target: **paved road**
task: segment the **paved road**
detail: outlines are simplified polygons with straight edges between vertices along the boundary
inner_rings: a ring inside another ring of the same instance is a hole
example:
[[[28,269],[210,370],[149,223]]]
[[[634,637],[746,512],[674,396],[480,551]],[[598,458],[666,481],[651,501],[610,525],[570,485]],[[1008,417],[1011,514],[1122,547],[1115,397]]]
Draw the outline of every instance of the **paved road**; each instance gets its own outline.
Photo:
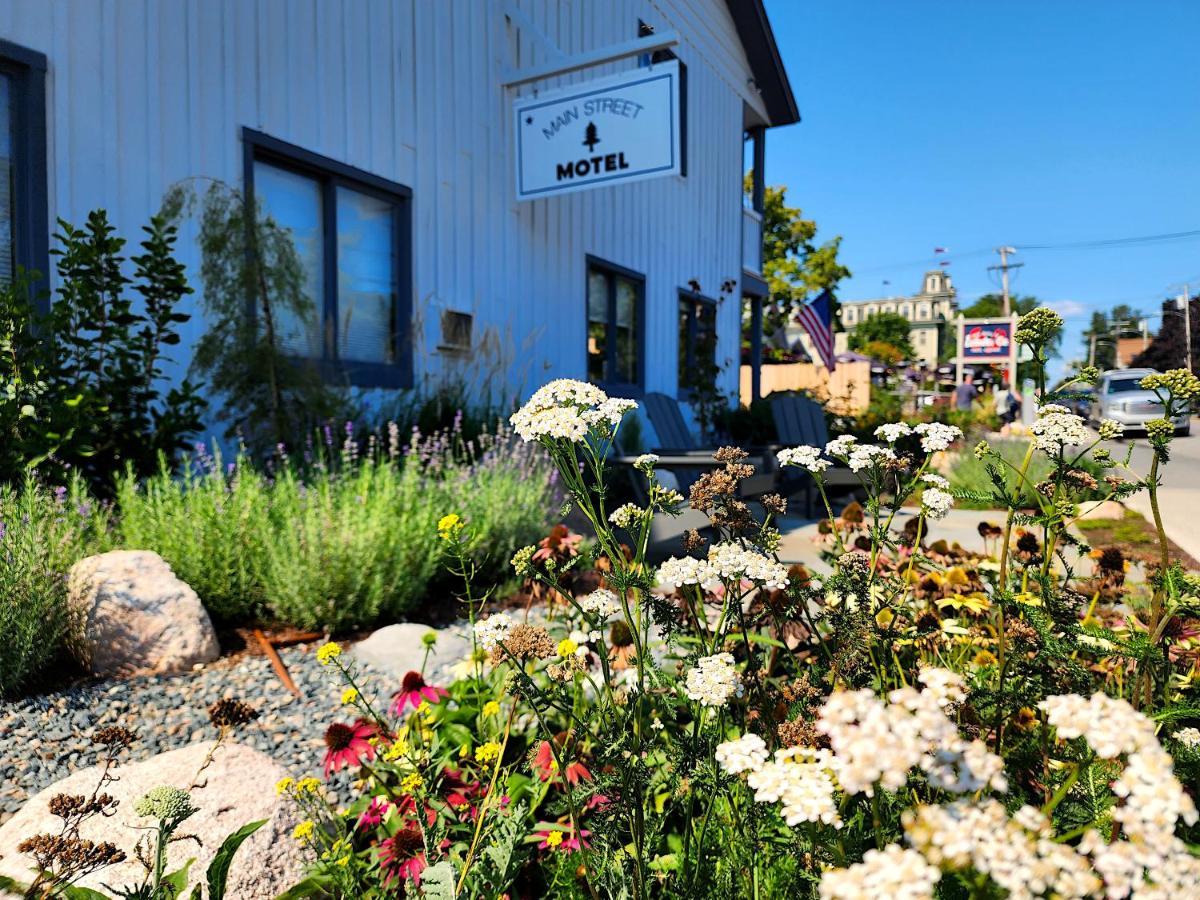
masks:
[[[1171,460],[1162,470],[1162,487],[1159,492],[1159,501],[1165,529],[1171,539],[1194,558],[1200,559],[1200,419],[1193,418],[1191,436],[1176,438],[1171,445]],[[1130,467],[1132,473],[1141,478],[1149,471],[1152,454],[1145,438],[1137,437],[1119,443],[1113,447],[1113,457],[1123,457],[1129,444],[1134,447]],[[1128,505],[1150,520],[1151,512],[1148,493],[1142,491],[1129,500]]]

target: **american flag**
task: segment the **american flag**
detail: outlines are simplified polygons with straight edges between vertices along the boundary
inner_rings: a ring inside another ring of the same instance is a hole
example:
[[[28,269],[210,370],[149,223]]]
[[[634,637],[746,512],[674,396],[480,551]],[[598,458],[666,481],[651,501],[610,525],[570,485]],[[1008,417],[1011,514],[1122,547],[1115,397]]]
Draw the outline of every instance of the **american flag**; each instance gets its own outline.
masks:
[[[834,338],[832,330],[832,295],[826,290],[801,308],[796,317],[809,334],[819,355],[827,369],[832,373],[836,365],[834,350]]]

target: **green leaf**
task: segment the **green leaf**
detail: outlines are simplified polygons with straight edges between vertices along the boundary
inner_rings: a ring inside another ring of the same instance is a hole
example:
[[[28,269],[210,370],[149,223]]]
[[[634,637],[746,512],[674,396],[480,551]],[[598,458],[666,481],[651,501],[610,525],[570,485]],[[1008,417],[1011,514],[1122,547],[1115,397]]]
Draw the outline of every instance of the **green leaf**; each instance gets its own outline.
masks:
[[[452,865],[449,861],[444,860],[424,870],[421,875],[421,894],[429,900],[455,900],[455,881],[456,873]]]
[[[76,886],[65,886],[60,892],[62,897],[68,900],[109,900],[108,895],[96,890],[84,887]],[[0,882],[0,887],[4,887],[3,882]]]
[[[188,880],[188,873],[191,865],[195,860],[190,858],[181,868],[164,876],[161,882],[169,888],[171,892],[168,896],[174,897],[178,897],[183,894],[187,886]]]
[[[329,876],[317,874],[309,876],[277,896],[274,900],[306,900],[306,898],[322,898],[332,896],[329,889],[333,886],[333,880]]]
[[[229,871],[234,856],[241,845],[246,839],[265,824],[267,820],[259,820],[247,824],[229,835],[219,848],[207,870],[207,879],[209,900],[223,900]]]

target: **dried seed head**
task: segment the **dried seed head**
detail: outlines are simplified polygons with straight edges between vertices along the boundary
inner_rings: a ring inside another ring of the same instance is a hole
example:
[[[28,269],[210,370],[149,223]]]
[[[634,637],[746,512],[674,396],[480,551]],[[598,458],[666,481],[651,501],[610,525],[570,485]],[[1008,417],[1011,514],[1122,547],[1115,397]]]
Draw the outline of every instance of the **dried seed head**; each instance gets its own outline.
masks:
[[[248,723],[258,718],[259,714],[257,710],[242,701],[235,699],[228,698],[217,701],[208,708],[208,715],[213,725],[219,729],[234,728]]]

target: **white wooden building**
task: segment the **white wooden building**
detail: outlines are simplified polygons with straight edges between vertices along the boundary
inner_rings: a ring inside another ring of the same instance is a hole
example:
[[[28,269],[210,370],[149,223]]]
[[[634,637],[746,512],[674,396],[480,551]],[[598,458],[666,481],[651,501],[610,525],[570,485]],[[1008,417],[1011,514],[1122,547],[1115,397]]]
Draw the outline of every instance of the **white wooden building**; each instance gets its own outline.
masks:
[[[762,295],[760,218],[743,196],[743,174],[753,168],[761,194],[764,129],[796,122],[799,114],[761,0],[6,0],[0,4],[0,153],[10,170],[11,195],[1,198],[5,264],[47,269],[47,226],[59,217],[78,223],[100,206],[131,243],[175,182],[213,177],[252,194],[271,213],[294,229],[325,322],[293,328],[293,346],[361,385],[390,388],[428,384],[450,371],[476,381],[495,372],[492,390],[513,397],[554,376],[591,377],[629,393],[654,390],[675,394],[698,329],[715,324],[723,390],[737,393],[741,300]],[[516,199],[512,112],[515,99],[673,60],[683,67],[684,173],[530,200]],[[199,289],[194,232],[184,234],[182,254]],[[185,328],[183,351],[205,328],[197,303]]]

